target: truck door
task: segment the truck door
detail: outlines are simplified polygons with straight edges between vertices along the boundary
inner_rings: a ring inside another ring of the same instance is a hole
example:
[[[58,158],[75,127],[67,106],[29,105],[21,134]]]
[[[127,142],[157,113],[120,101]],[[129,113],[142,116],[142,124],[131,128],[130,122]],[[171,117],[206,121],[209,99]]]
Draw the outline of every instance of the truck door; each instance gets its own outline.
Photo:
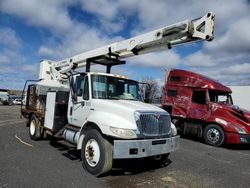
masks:
[[[207,119],[209,116],[209,106],[207,98],[207,92],[208,91],[199,89],[200,90],[193,90],[191,104],[188,110],[188,115],[187,113],[188,118],[190,118],[200,120],[207,120]]]
[[[75,76],[75,77],[73,93],[70,93],[76,96],[72,97],[75,99],[70,103],[71,106],[69,107],[68,118],[69,123],[78,127],[81,127],[84,123],[86,120],[86,119],[88,116],[90,108],[89,95],[89,91],[88,76],[86,74],[82,74]]]

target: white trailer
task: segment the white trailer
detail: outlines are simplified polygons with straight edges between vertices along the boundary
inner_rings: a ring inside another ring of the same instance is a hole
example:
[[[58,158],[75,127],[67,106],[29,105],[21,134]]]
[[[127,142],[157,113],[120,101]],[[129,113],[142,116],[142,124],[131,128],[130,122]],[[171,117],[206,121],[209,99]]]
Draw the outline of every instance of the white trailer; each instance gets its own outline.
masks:
[[[21,108],[22,115],[28,119],[29,132],[31,139],[36,140],[41,139],[45,133],[65,140],[75,145],[77,149],[81,150],[82,164],[86,171],[96,176],[99,176],[111,170],[114,159],[135,158],[151,157],[155,161],[161,164],[165,163],[169,153],[175,151],[179,145],[179,136],[177,136],[176,128],[171,122],[169,114],[160,108],[144,103],[140,100],[140,96],[138,86],[138,82],[119,75],[111,74],[110,71],[112,66],[124,64],[124,59],[133,56],[166,49],[170,49],[174,46],[196,41],[203,40],[211,41],[213,39],[214,19],[214,14],[210,12],[202,17],[191,21],[187,20],[182,22],[161,28],[133,38],[118,42],[93,50],[79,54],[57,62],[49,60],[41,60],[40,69],[39,81],[28,86],[26,104]],[[100,64],[106,66],[108,73],[102,73],[90,72],[91,64]],[[81,67],[86,67],[86,72],[80,72],[76,70]]]
[[[234,105],[236,105],[240,107],[249,111],[250,111],[250,86],[248,85],[244,86],[227,86],[232,90],[232,94],[231,94],[233,101]]]

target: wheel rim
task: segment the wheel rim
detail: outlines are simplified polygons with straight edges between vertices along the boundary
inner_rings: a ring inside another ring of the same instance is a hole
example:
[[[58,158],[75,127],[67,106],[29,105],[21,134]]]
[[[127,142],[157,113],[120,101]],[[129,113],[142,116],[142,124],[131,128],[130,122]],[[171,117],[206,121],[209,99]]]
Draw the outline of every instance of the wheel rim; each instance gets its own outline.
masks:
[[[207,133],[207,137],[210,142],[214,144],[218,142],[220,138],[220,133],[217,129],[213,128],[212,128],[210,129],[209,129]]]
[[[98,163],[100,159],[100,149],[99,145],[96,140],[92,139],[90,139],[87,143],[85,147],[85,157],[87,162],[91,167],[95,167]]]
[[[34,135],[35,131],[35,121],[33,119],[30,124],[30,128],[29,131],[30,129],[30,134],[33,135]]]

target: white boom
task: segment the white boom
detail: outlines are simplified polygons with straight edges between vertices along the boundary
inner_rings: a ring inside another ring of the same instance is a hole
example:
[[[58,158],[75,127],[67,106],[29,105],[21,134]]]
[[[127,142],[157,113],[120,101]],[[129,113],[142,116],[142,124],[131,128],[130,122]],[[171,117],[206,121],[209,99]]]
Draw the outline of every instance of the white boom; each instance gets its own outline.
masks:
[[[205,40],[209,41],[213,40],[214,26],[214,13],[210,12],[201,17],[197,19],[191,20],[187,20],[171,25],[134,37],[126,40],[110,44],[106,46],[82,53],[66,59],[57,62],[49,61],[45,61],[46,66],[41,65],[40,75],[40,79],[44,79],[44,75],[47,74],[46,78],[50,78],[52,80],[59,80],[63,81],[66,77],[64,75],[73,70],[80,67],[88,66],[88,62],[91,63],[95,63],[104,65],[109,66],[109,72],[111,66],[125,63],[120,61],[125,58],[133,56],[166,49],[170,49],[174,46],[200,40]],[[44,62],[42,60],[41,64]]]

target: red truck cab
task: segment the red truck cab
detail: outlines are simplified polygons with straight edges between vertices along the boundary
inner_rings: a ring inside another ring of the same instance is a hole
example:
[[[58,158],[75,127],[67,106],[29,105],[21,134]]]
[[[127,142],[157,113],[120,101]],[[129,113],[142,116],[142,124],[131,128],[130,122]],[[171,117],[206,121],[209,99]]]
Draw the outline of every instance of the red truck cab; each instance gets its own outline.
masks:
[[[189,71],[175,69],[170,71],[166,77],[166,80],[163,93],[162,108],[168,111],[171,115],[173,121],[181,134],[192,134],[204,138],[205,143],[215,146],[220,146],[225,143],[228,144],[233,144],[250,143],[250,112],[239,108],[240,107],[234,105],[231,96],[231,89],[212,79]]]

